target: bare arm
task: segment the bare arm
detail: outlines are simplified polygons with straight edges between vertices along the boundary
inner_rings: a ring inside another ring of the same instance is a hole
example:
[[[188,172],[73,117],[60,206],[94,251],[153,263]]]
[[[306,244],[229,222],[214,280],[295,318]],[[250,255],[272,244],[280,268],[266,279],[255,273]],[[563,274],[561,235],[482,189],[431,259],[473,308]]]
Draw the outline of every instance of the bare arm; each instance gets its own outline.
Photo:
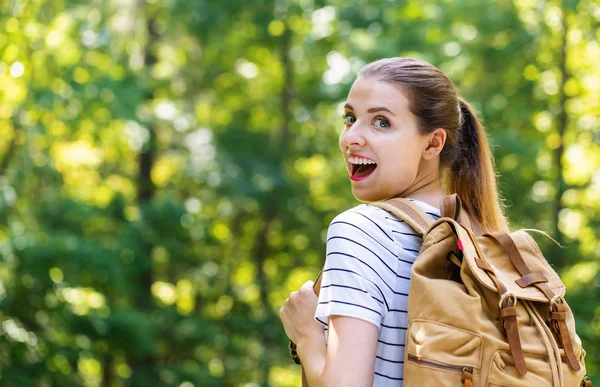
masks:
[[[342,316],[332,315],[329,320],[328,346],[325,346],[324,336],[317,337],[315,336],[298,343],[297,350],[304,367],[309,386],[314,387],[352,386],[361,387],[373,387],[376,350],[379,331],[375,325],[362,319]]]

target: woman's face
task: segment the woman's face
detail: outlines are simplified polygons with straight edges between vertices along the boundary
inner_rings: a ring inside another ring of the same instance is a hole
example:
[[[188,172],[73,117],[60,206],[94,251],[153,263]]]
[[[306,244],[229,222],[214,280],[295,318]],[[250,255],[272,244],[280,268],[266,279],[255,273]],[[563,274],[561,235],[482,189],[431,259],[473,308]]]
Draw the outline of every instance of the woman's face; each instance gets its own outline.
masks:
[[[368,79],[359,79],[354,82],[348,95],[345,107],[345,127],[339,137],[339,145],[347,165],[351,181],[353,195],[361,202],[372,202],[402,195],[410,190],[419,177],[424,152],[428,146],[428,137],[418,133],[416,117],[410,112],[407,96],[400,87],[387,82]],[[371,163],[359,166],[352,164],[356,162]]]

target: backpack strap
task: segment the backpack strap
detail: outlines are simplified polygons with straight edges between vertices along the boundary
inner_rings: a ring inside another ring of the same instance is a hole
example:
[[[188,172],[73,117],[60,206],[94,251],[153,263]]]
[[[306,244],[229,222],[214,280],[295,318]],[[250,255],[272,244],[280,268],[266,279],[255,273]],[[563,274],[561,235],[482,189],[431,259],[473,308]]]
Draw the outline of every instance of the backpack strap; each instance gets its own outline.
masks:
[[[381,201],[369,203],[369,205],[375,206],[383,209],[389,212],[408,223],[418,234],[423,235],[429,228],[433,222],[428,216],[423,209],[409,200],[401,198],[393,198],[385,201]]]
[[[457,194],[451,194],[453,195],[448,195],[441,199],[440,200],[439,204],[442,217],[449,217],[453,219],[458,220],[460,216],[462,209],[462,203],[460,199]]]
[[[439,203],[440,211],[442,217],[449,217],[455,220],[465,227],[473,231],[476,236],[480,236],[484,233],[480,225],[473,220],[469,216],[462,206],[462,202],[457,194],[455,192],[454,194],[445,196]]]
[[[517,371],[521,375],[525,375],[527,370],[518,329],[517,313],[516,309],[517,299],[513,293],[508,292],[508,289],[496,275],[494,269],[485,259],[476,240],[476,236],[470,229],[464,228],[464,230],[467,234],[468,240],[460,240],[461,244],[470,243],[475,250],[478,257],[475,257],[475,261],[478,267],[486,272],[489,277],[494,283],[498,292],[499,298],[499,318],[501,330],[507,338]]]

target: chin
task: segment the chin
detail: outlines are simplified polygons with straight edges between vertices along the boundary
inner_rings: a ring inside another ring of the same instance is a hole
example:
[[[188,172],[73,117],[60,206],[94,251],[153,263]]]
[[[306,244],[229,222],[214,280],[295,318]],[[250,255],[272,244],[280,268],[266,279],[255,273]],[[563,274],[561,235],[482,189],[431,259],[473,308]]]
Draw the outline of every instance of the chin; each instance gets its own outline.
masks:
[[[368,203],[382,200],[387,198],[385,196],[379,193],[375,192],[365,192],[357,191],[353,189],[353,195],[355,198],[357,200],[364,203]]]

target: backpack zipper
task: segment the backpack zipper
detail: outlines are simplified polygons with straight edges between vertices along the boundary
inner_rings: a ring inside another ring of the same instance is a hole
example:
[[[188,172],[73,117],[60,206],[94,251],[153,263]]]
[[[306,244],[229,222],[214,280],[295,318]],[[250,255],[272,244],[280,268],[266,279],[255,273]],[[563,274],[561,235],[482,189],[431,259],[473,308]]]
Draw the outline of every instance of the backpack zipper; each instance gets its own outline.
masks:
[[[463,385],[471,385],[471,383],[473,372],[473,366],[461,366],[448,364],[428,359],[424,359],[412,354],[408,354],[408,360],[414,362],[423,364],[442,369],[459,372],[462,372],[462,376],[461,380],[463,383]]]
[[[424,359],[412,354],[408,354],[408,359],[414,362],[430,365],[435,367],[444,369],[458,371],[456,372],[464,371],[473,374],[473,367],[469,366],[460,366],[448,364],[428,359]]]

